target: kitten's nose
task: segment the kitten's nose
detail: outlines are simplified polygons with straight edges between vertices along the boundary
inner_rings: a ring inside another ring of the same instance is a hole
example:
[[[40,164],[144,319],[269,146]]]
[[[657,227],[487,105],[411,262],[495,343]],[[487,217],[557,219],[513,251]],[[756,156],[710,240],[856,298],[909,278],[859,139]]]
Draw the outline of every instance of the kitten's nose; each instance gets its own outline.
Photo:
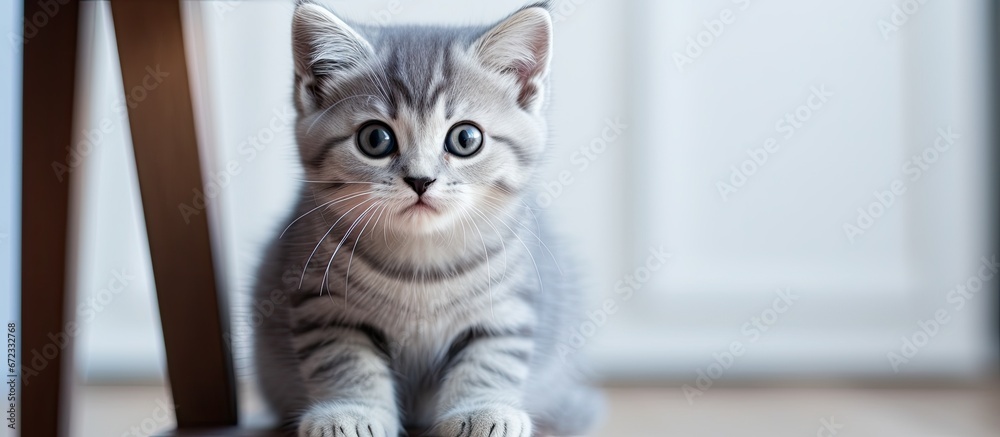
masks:
[[[427,189],[436,179],[432,179],[425,177],[404,177],[403,179],[419,196],[423,194]]]

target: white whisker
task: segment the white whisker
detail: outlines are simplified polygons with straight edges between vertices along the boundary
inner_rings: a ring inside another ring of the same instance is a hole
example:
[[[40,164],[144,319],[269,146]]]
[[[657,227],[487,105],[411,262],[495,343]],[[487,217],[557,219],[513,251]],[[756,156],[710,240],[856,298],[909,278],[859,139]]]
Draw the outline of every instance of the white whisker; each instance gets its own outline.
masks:
[[[482,213],[482,211],[475,207],[470,205],[472,211],[485,219],[487,224],[493,229],[495,233],[499,238],[503,252],[504,256],[504,271],[499,281],[497,282],[502,282],[506,277],[508,269],[508,264],[507,253],[503,237],[497,229],[492,223],[488,216]]]
[[[326,285],[328,290],[329,272],[336,255],[345,242],[357,225],[377,203],[373,203],[355,220],[345,233],[343,237],[336,247],[331,256],[324,272],[323,279],[321,286]]]
[[[345,286],[344,293],[345,305],[347,305],[347,299],[349,291],[349,286],[350,270],[353,260],[354,254],[356,251],[362,235],[374,216],[374,211],[368,219],[359,232],[351,251],[345,275]],[[375,205],[378,207],[382,206],[388,201],[383,201]]]
[[[290,229],[292,225],[306,216],[326,206],[327,206],[361,196],[361,195],[372,194],[376,191],[368,191],[366,192],[358,193],[354,193],[338,198],[336,198],[322,204],[303,214],[291,222],[279,235],[279,240]]]
[[[469,218],[471,223],[476,229],[479,234],[484,250],[484,254],[487,266],[487,280],[491,315],[495,320],[495,314],[493,311],[492,279],[492,276],[489,258],[489,253],[485,239],[479,228],[475,223],[471,216]],[[468,212],[462,212],[468,216]]]
[[[298,285],[298,289],[301,289],[307,269],[311,260],[323,242],[330,234],[341,220],[349,214],[350,212],[364,204],[368,200],[365,200],[351,208],[338,218],[325,234],[321,238],[314,248],[305,262]],[[322,283],[320,291],[322,292]]]
[[[318,115],[317,115],[313,121],[307,129],[306,134],[309,134],[317,122],[324,117],[326,113],[343,102],[354,98],[363,97],[367,97],[369,98],[378,96],[359,94],[361,95],[355,95],[344,98],[338,101],[327,108]]]

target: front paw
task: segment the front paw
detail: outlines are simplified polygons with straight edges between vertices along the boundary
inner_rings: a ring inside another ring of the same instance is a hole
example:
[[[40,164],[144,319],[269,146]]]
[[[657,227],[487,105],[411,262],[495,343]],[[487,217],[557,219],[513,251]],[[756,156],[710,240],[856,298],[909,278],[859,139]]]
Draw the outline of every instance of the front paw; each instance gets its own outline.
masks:
[[[315,405],[309,408],[301,418],[298,429],[298,437],[397,437],[400,429],[397,416],[387,411],[347,402],[334,402]]]
[[[444,416],[435,427],[436,434],[445,437],[530,437],[532,433],[532,425],[530,417],[522,410],[507,406],[497,405],[458,409]]]

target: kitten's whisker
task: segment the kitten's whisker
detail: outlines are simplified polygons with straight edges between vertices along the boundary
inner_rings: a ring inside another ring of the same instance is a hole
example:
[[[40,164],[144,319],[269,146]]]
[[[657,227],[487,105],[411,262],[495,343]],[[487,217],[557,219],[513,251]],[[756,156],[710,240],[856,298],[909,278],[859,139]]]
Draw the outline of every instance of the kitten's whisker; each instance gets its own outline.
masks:
[[[535,208],[530,207],[525,201],[517,197],[514,197],[521,206],[523,206],[532,217],[535,224],[536,229],[540,229],[539,221],[537,217],[534,212]],[[503,199],[493,196],[486,194],[481,194],[484,196],[496,200],[500,202],[506,202],[508,199]],[[513,196],[517,196],[515,194],[509,191],[505,191]]]
[[[370,81],[370,85],[374,85],[375,91],[377,93],[387,102],[391,101],[385,89],[381,85],[380,79],[377,75],[373,64],[366,58],[358,58],[354,60],[364,68],[364,73]]]
[[[463,250],[467,249],[468,247],[467,237],[466,232],[466,221],[464,217],[465,216],[460,216],[462,219],[463,244]]]
[[[512,229],[505,221],[501,220],[500,219],[500,223],[507,227],[515,237],[522,245],[525,249],[535,269],[540,288],[540,292],[544,293],[544,284],[541,277],[539,269],[531,251],[531,250],[520,237],[517,232]]]
[[[487,224],[493,229],[495,233],[499,238],[503,252],[504,256],[504,271],[499,281],[497,282],[502,282],[506,277],[508,269],[508,262],[506,249],[503,236],[502,236],[497,228],[493,224],[489,217],[482,213],[482,211],[475,207],[470,205],[472,211],[485,219]]]
[[[399,233],[392,225],[393,220],[396,212],[398,212],[398,208],[393,210],[393,215],[390,215],[388,220],[390,233],[393,238],[393,243],[399,244]]]
[[[372,75],[374,79],[373,83],[375,84],[383,98],[384,98],[386,102],[391,102],[392,100],[391,96],[387,88],[388,85],[384,82],[382,76],[374,73]],[[385,74],[384,68],[382,68],[383,74]],[[382,67],[379,64],[380,69]]]
[[[469,217],[470,221],[477,231],[480,237],[483,246],[485,259],[487,266],[487,279],[491,316],[495,321],[495,314],[493,311],[492,279],[491,269],[489,259],[489,251],[482,233],[470,215]],[[468,215],[468,211],[463,211],[464,214]]]
[[[362,235],[374,216],[374,211],[369,217],[367,222],[365,224],[361,229],[352,248],[351,253],[347,267],[345,275],[345,287],[344,291],[345,299],[345,307],[347,304],[347,299],[349,291],[349,284],[350,270],[352,263],[354,254],[360,241]],[[382,200],[380,203],[376,204],[378,207],[382,207],[387,201]]]
[[[349,236],[355,225],[365,218],[367,214],[367,209],[362,212],[345,233],[341,240],[332,254],[330,258],[321,281],[321,292],[324,286],[325,286],[332,299],[332,290],[329,283],[330,281],[329,270],[337,253],[345,241]],[[344,304],[347,305],[346,289],[345,291],[345,299]]]
[[[387,230],[391,224],[391,215],[393,211],[389,211],[389,215],[387,217],[386,223],[382,226],[383,232],[383,236],[384,242],[387,248],[389,246],[387,234]],[[389,209],[391,205],[387,204],[386,208],[382,211],[385,211]],[[381,219],[381,213],[380,216]]]
[[[457,240],[456,233],[457,231],[455,227],[449,227],[448,235],[446,243],[449,247],[450,246]]]
[[[516,199],[519,204],[523,206],[526,211],[530,214],[535,225],[535,229],[541,229],[538,217],[535,213],[535,211],[542,211],[542,209],[534,208],[529,205],[517,194],[513,192],[508,189],[502,189],[501,187],[501,191],[508,193]],[[486,195],[486,196],[502,202],[505,200],[498,198],[492,196]]]
[[[392,100],[388,91],[388,84],[383,81],[383,76],[388,76],[383,65],[379,63],[372,64],[367,58],[363,61],[371,72],[370,76],[373,80],[373,83],[386,101],[389,102]],[[374,67],[378,67],[381,75],[377,74]]]
[[[387,209],[389,206],[389,201],[387,200],[383,202],[381,208],[378,210],[379,214],[375,221],[373,225],[372,232],[374,232],[378,227],[379,222],[381,219],[383,214]]]
[[[377,182],[355,181],[321,181],[305,180],[299,179],[298,182],[309,183],[335,184],[369,184],[373,185],[378,183]]]
[[[315,118],[307,130],[306,134],[309,134],[317,122],[324,117],[326,113],[343,102],[354,98],[363,97],[378,97],[374,96],[365,94],[360,94],[343,98],[330,106],[323,111],[318,115]]]
[[[557,259],[554,254],[539,236],[515,217],[514,217],[502,209],[502,205],[498,205],[488,201],[485,202],[496,207],[498,211],[506,216],[529,232],[533,236],[534,236],[539,243],[546,251],[549,254],[561,276],[565,276],[560,266]]]
[[[335,221],[333,225],[329,229],[321,238],[314,248],[305,262],[298,286],[301,290],[305,275],[311,260],[323,242],[330,234],[341,220],[349,214],[350,212],[364,204],[368,199],[349,209]],[[320,289],[320,294],[322,294],[322,283]]]
[[[343,237],[336,247],[331,256],[324,272],[323,280],[322,284],[327,286],[327,290],[331,291],[328,284],[330,268],[334,260],[336,255],[345,242],[357,225],[377,203],[373,203],[355,220],[345,233]],[[359,206],[364,203],[363,201]]]
[[[527,209],[537,211],[543,211],[539,208],[534,208],[530,206],[526,203],[520,198],[520,194],[505,188],[498,187],[494,185],[479,183],[475,183],[471,185],[476,185],[483,186],[489,188],[495,189],[504,193],[510,194],[512,198],[516,200]],[[502,201],[506,201],[511,199],[503,199],[483,193],[482,195],[498,200]]]
[[[278,238],[281,239],[290,228],[297,222],[306,216],[320,209],[333,203],[336,200],[332,200],[323,203],[316,207],[301,215],[295,219],[285,227],[283,231],[280,233]]]
[[[540,230],[541,228],[537,215],[533,211],[534,208],[531,207],[521,199],[517,197],[512,198],[517,201],[519,205],[524,207],[524,208],[531,216],[534,223],[536,229]],[[498,201],[496,202],[490,202],[488,201],[486,202],[492,204],[498,208],[502,208],[502,204],[507,202],[510,199],[503,199],[493,196],[486,194],[482,194],[483,196]],[[509,191],[505,191],[509,193]]]
[[[279,239],[297,222],[306,216],[324,207],[347,200],[363,195],[376,193],[373,191],[368,191],[366,192],[358,193],[354,193],[343,196],[339,198],[336,198],[322,204],[303,214],[294,220],[283,230],[279,236]]]

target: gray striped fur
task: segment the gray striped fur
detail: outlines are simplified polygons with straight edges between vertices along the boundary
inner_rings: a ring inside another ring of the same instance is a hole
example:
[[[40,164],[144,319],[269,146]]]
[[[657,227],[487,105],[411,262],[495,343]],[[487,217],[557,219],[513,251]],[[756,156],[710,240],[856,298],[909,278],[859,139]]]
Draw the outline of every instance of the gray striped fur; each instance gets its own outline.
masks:
[[[587,431],[599,415],[600,397],[576,380],[573,363],[557,354],[557,343],[566,344],[579,293],[570,276],[560,273],[555,254],[542,244],[546,230],[526,204],[547,139],[543,111],[552,22],[545,8],[529,5],[492,27],[473,28],[349,26],[323,7],[305,2],[297,7],[293,24],[295,71],[296,135],[307,180],[289,225],[267,250],[254,297],[278,304],[255,333],[255,357],[261,389],[270,405],[303,437],[340,436],[395,436],[405,428],[427,428],[446,436],[482,436],[577,435]],[[355,144],[357,129],[370,120],[384,121],[397,135],[398,153],[380,160],[363,156]],[[482,127],[486,145],[469,159],[448,155],[442,145],[449,128],[459,121],[471,121]],[[406,176],[436,179],[424,196],[438,211],[408,209],[419,197],[401,179]]]

